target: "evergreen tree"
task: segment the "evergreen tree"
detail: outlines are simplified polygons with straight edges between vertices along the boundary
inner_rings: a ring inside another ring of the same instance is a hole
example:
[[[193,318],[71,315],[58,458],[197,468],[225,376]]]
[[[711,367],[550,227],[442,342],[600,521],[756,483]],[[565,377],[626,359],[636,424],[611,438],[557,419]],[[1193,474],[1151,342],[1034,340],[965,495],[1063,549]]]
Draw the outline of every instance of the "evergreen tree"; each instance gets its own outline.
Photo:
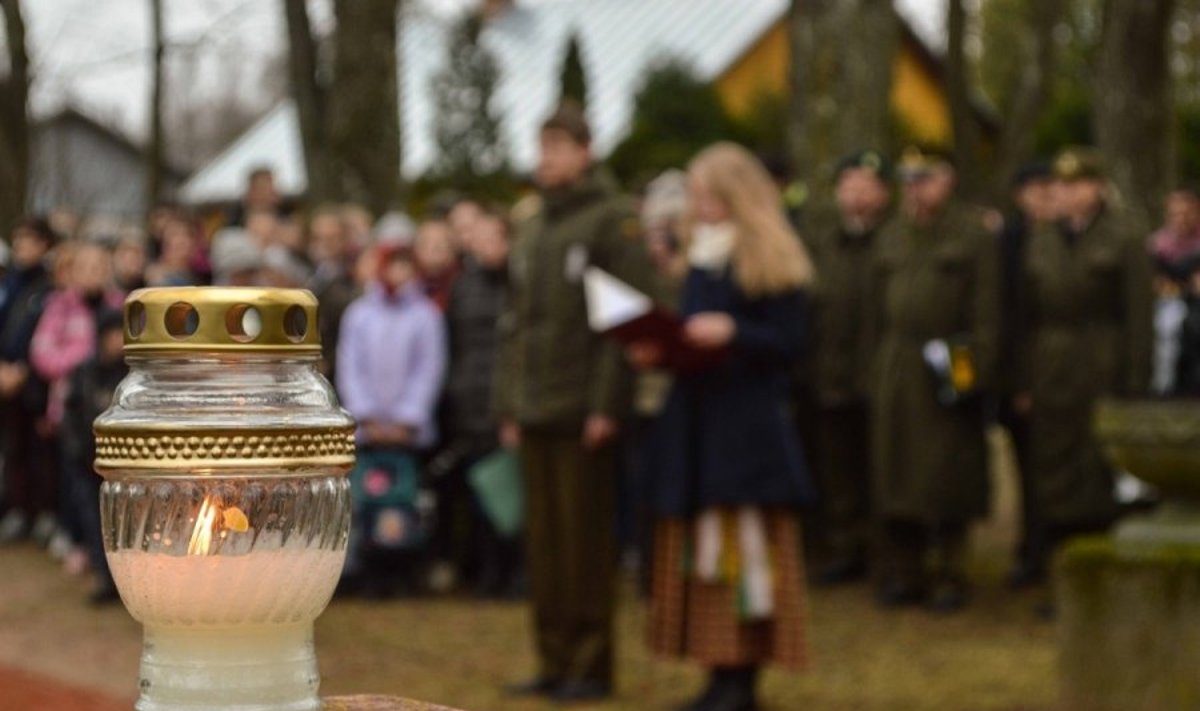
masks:
[[[568,101],[572,101],[582,108],[586,108],[587,100],[586,70],[583,63],[581,46],[579,37],[577,33],[572,33],[568,43],[560,78],[560,104]]]
[[[628,185],[648,180],[667,168],[682,168],[698,150],[713,142],[727,138],[734,133],[734,127],[714,87],[696,77],[689,66],[678,60],[668,60],[648,68],[642,85],[635,96],[631,132],[614,150],[609,159],[609,165],[617,176]]]
[[[492,54],[480,41],[482,22],[478,15],[468,14],[453,28],[448,47],[447,65],[433,79],[436,114],[435,138],[439,153],[432,170],[434,179],[447,182],[461,190],[487,192],[490,184],[505,177],[508,171],[507,150],[501,134],[500,119],[490,104],[500,75],[498,65]]]

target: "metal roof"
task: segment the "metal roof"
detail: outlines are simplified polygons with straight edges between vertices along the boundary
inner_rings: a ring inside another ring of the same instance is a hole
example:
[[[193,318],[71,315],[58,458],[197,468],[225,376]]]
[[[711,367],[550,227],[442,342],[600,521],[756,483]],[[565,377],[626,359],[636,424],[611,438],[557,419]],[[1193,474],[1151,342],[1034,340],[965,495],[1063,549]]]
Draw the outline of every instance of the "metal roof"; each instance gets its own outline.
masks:
[[[605,156],[627,132],[635,95],[647,67],[663,57],[681,58],[691,64],[702,80],[714,79],[745,53],[787,10],[789,0],[563,0],[527,6],[516,5],[488,23],[481,39],[495,54],[502,73],[493,99],[514,168],[529,170],[535,161],[537,127],[557,102],[562,62],[571,33],[578,34],[587,78],[588,108],[597,153]],[[246,175],[256,165],[272,166],[279,188],[288,193],[303,192],[306,182],[295,110],[290,99],[281,103],[197,173],[179,191],[183,200],[195,203],[234,200],[242,191]],[[410,178],[423,174],[435,160],[433,78],[446,61],[446,38],[453,22],[411,5],[400,20],[400,79],[403,174]]]

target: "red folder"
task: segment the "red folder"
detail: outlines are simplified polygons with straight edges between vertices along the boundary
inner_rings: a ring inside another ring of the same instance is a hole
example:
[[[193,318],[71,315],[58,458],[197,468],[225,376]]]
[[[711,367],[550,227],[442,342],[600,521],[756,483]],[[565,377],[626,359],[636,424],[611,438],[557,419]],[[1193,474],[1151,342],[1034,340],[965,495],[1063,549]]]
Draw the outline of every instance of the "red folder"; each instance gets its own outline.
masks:
[[[695,347],[686,340],[683,322],[679,317],[657,307],[633,320],[614,326],[603,333],[625,345],[648,342],[655,344],[663,354],[662,366],[673,371],[687,374],[699,372],[720,365],[728,356],[728,348],[704,349]]]
[[[676,315],[654,304],[647,296],[602,270],[591,266],[584,275],[585,290],[588,300],[589,322],[593,329],[627,346],[637,343],[650,343],[656,345],[663,355],[662,366],[676,372],[693,373],[717,366],[728,357],[728,349],[701,349],[690,344],[685,337],[683,321]]]

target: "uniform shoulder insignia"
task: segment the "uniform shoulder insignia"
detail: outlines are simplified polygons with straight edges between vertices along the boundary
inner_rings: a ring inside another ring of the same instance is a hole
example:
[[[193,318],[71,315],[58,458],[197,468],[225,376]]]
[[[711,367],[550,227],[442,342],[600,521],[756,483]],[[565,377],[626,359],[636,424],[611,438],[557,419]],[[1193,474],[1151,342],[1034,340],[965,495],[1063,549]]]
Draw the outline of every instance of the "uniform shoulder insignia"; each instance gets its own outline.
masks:
[[[641,239],[643,233],[641,221],[637,216],[629,216],[624,218],[619,222],[618,229],[622,237],[629,239]]]
[[[522,222],[535,218],[541,213],[543,205],[541,197],[536,194],[531,194],[517,201],[510,210],[511,219],[516,222]]]

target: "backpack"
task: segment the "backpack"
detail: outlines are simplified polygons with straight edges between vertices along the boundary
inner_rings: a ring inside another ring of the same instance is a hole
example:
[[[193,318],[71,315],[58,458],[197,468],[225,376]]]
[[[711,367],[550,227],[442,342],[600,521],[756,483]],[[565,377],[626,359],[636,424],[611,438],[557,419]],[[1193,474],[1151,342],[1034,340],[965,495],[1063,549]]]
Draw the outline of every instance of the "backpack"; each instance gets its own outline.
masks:
[[[351,475],[352,496],[354,503],[354,523],[362,532],[364,548],[393,551],[420,549],[428,540],[432,526],[427,506],[423,506],[417,461],[410,452],[396,449],[367,449],[359,452],[356,465]]]

